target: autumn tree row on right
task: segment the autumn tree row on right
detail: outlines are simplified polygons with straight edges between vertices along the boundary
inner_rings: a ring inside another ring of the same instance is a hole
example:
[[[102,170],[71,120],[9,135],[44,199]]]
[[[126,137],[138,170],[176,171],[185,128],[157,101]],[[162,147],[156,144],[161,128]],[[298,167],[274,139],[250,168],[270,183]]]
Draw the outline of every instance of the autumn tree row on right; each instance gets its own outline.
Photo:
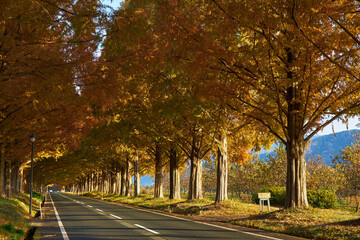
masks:
[[[126,71],[146,72],[167,67],[187,76],[188,83],[203,87],[208,99],[217,99],[234,113],[240,115],[239,122],[251,121],[265,131],[270,133],[285,145],[287,165],[285,208],[307,207],[305,147],[312,137],[336,119],[345,119],[349,116],[356,115],[360,104],[360,74],[359,70],[360,40],[357,34],[360,18],[358,12],[360,7],[358,1],[282,1],[278,0],[266,1],[255,0],[235,1],[224,0],[202,1],[152,1],[146,2],[134,0],[127,1],[116,17],[125,21],[114,21],[114,30],[123,33],[121,40],[109,37],[106,47],[110,50],[107,58],[118,65],[127,66]],[[127,37],[130,44],[123,44]]]

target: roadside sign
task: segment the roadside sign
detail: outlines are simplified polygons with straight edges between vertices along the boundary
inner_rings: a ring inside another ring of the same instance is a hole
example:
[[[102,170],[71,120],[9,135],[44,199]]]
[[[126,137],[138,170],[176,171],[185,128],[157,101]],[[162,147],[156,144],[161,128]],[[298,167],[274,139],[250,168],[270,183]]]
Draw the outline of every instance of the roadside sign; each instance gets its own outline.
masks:
[[[260,206],[260,212],[263,212],[264,204],[265,206],[265,201],[267,201],[268,210],[270,213],[270,203],[271,193],[258,193],[259,202]]]
[[[271,197],[271,193],[258,193],[258,198],[261,199],[270,199]]]

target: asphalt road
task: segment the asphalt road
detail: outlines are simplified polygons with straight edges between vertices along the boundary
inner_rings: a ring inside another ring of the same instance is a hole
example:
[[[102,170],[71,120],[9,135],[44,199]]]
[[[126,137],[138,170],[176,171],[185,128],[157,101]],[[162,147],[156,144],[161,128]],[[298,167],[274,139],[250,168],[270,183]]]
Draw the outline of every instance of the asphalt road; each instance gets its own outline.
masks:
[[[241,239],[248,240],[271,239],[275,240],[282,239],[299,239],[287,236],[277,235],[270,236],[261,231],[255,230],[245,230],[231,229],[206,223],[201,223],[156,212],[117,205],[100,201],[62,193],[52,193],[50,198],[48,197],[46,204],[48,209],[46,213],[47,216],[41,229],[42,239],[72,239],[70,240],[81,239],[87,240],[96,239]]]

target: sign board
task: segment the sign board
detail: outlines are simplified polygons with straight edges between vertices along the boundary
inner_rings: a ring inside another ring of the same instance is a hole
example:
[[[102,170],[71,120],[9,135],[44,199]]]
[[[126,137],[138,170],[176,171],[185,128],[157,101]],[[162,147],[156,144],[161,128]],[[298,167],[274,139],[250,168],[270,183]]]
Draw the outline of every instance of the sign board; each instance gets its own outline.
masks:
[[[269,193],[258,193],[258,195],[260,206],[260,212],[263,212],[265,201],[267,201],[268,210],[270,213],[270,200],[271,194]]]
[[[270,193],[258,193],[258,198],[261,199],[270,199],[271,195]]]

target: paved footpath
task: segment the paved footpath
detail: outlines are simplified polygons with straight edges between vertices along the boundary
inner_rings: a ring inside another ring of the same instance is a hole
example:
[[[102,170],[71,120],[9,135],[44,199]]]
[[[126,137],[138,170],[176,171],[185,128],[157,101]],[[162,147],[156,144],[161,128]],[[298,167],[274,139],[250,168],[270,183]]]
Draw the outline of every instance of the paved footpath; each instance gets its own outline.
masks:
[[[232,239],[255,240],[299,240],[299,238],[264,232],[259,230],[234,227],[234,229],[207,223],[203,223],[182,218],[154,211],[123,206],[87,198],[57,192],[49,194],[45,206],[45,216],[41,228],[41,239],[87,240],[98,239],[186,239]]]

